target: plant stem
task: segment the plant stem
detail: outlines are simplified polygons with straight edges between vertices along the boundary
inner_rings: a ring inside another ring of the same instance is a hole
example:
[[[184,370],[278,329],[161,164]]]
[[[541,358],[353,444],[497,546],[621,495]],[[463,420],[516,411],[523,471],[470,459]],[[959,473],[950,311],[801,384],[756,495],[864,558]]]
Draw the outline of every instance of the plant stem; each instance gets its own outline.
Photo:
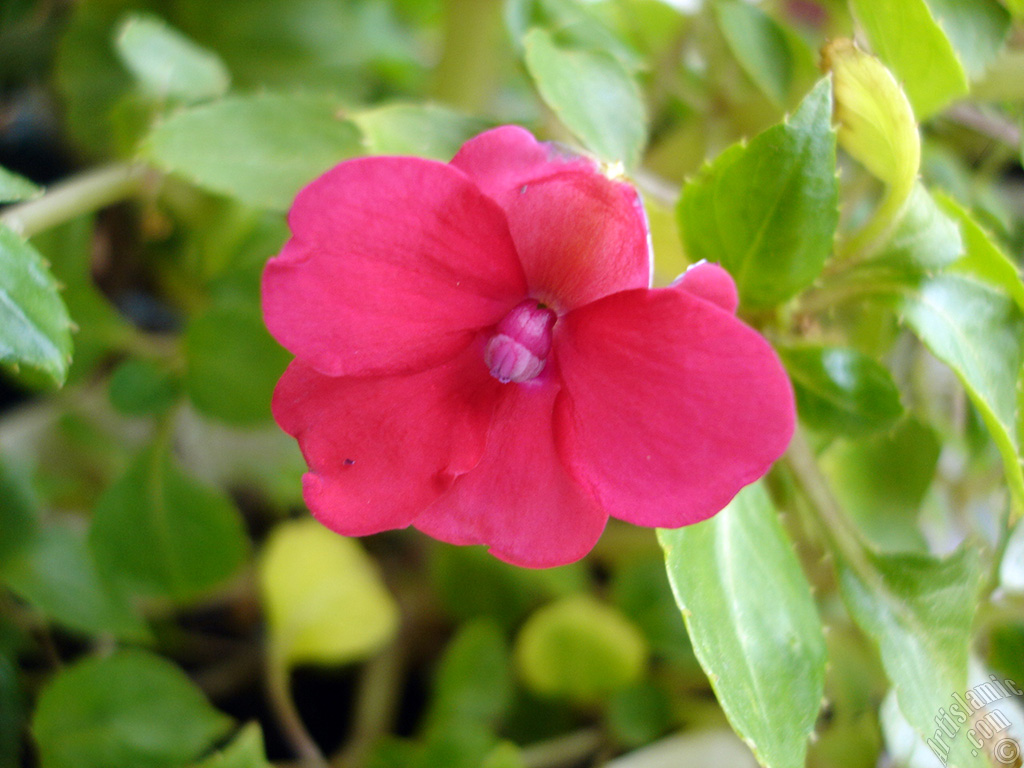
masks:
[[[503,46],[502,2],[498,0],[447,0],[444,4],[444,23],[442,53],[433,73],[432,96],[469,112],[479,112],[491,96],[496,74],[502,58],[499,54]]]
[[[530,746],[522,750],[522,763],[527,768],[554,768],[578,763],[597,751],[602,746],[603,738],[599,730],[590,728],[578,731]]]
[[[287,664],[274,654],[268,656],[265,680],[268,700],[285,737],[291,745],[304,765],[310,768],[330,768],[322,752],[309,733],[304,724],[292,697]]]
[[[370,751],[381,736],[389,730],[398,699],[399,687],[405,660],[405,649],[400,640],[396,642],[365,664],[359,682],[355,718],[350,739],[344,749],[332,759],[331,765],[340,768],[360,768],[364,763]]]
[[[0,222],[24,237],[29,238],[49,228],[102,208],[130,196],[139,190],[150,171],[146,166],[130,163],[118,163],[82,173],[54,186],[40,198],[12,206],[0,214]]]

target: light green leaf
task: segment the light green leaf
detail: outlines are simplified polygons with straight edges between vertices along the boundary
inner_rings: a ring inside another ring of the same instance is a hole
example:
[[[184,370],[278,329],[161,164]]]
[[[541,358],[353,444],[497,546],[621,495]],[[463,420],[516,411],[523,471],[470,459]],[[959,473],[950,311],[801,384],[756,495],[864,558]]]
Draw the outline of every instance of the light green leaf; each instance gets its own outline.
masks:
[[[877,644],[882,663],[895,689],[900,710],[923,738],[933,736],[939,709],[947,706],[952,694],[966,690],[968,655],[972,621],[982,581],[977,552],[966,548],[943,561],[922,555],[879,555],[861,549],[860,563],[852,564],[844,557],[837,554],[837,566],[841,591],[851,615],[860,628]],[[983,758],[971,755],[972,749],[964,732],[953,741],[948,765],[958,768],[982,768],[988,764]]]
[[[919,286],[906,292],[900,305],[906,321],[935,356],[953,369],[980,413],[1002,456],[1010,490],[1018,505],[1024,505],[1024,470],[1021,460],[1018,393],[1024,361],[1024,313],[1014,301],[998,290],[963,274],[948,273],[921,282]]]
[[[823,697],[826,655],[823,633],[808,583],[765,490],[759,483],[743,489],[727,508],[710,520],[675,530],[660,530],[658,535],[665,553],[669,579],[689,631],[694,650],[732,726],[766,768],[803,768],[806,750]],[[766,599],[765,587],[771,584],[771,599]]]
[[[559,48],[550,33],[542,29],[533,29],[524,38],[526,64],[543,100],[586,148],[608,163],[622,162],[626,167],[634,167],[639,163],[647,138],[645,106],[638,86],[634,78],[617,59],[600,50],[580,50]]]
[[[759,8],[741,0],[718,0],[713,6],[718,24],[731,51],[746,73],[769,99],[781,108],[791,103],[795,85],[815,70],[815,59],[809,48],[798,36],[790,34],[770,16]]]
[[[409,104],[397,103],[353,113],[350,118],[363,133],[369,155],[409,155],[425,157],[446,161],[450,160],[465,141],[489,127],[485,121],[433,104]]]
[[[40,371],[59,385],[65,381],[71,359],[71,322],[55,281],[43,259],[31,245],[8,228],[0,224],[0,364],[14,368],[23,365]]]
[[[131,607],[123,592],[99,574],[83,533],[66,526],[51,525],[41,529],[28,545],[0,566],[0,580],[15,594],[56,622],[76,632],[94,635],[109,633],[122,639],[143,640],[149,637],[148,628]]]
[[[43,190],[31,181],[0,166],[0,203],[6,203],[17,202],[36,198],[43,194]]]
[[[270,406],[273,389],[292,357],[271,338],[258,314],[245,306],[216,306],[192,319],[185,333],[185,351],[187,366],[185,385],[189,396],[199,411],[236,425],[251,425],[271,419]]]
[[[851,7],[858,21],[865,31],[875,53],[891,69],[903,86],[918,118],[924,121],[954,99],[967,94],[969,89],[967,77],[952,45],[932,14],[925,0],[851,0]]]
[[[104,492],[95,507],[90,542],[101,571],[112,581],[118,580],[131,590],[140,594],[167,597],[177,601],[188,601],[222,583],[236,571],[247,553],[247,539],[240,516],[228,498],[218,491],[200,484],[185,475],[172,463],[165,446],[158,443],[141,452],[123,476]]]
[[[875,360],[853,349],[833,347],[802,346],[778,349],[794,385],[800,418],[811,427],[818,430],[849,435],[858,435],[890,428],[903,413],[899,392],[887,369]]]
[[[606,695],[634,683],[642,675],[647,659],[647,647],[643,636],[637,628],[617,611],[587,596],[577,596],[563,599],[540,609],[529,617],[518,634],[515,645],[515,662],[528,689],[543,696],[560,697],[583,703],[598,701]]]
[[[735,278],[743,304],[770,306],[789,298],[817,278],[832,248],[833,237],[838,221],[838,184],[836,176],[836,135],[831,126],[831,86],[827,78],[817,85],[790,120],[768,129],[746,145],[738,144],[727,149],[684,187],[677,211],[687,252],[693,262],[701,259],[721,263]]]
[[[140,768],[168,768],[195,759],[231,728],[231,719],[212,708],[199,690],[180,669],[160,657],[139,650],[119,651],[105,658],[89,658],[61,671],[42,692],[31,728],[39,748],[42,768],[110,768],[114,766],[136,766]]]
[[[982,73],[988,65],[999,53],[1009,32],[1011,19],[1010,13],[996,0],[926,0],[934,18],[939,24],[958,53],[960,61],[969,76],[974,77]]]
[[[342,664],[367,657],[388,643],[397,631],[399,615],[397,604],[382,582],[376,565],[357,542],[334,533],[310,518],[280,524],[271,535],[260,558],[259,570],[261,593],[270,633],[271,650],[278,662],[287,665],[298,663]]]
[[[361,137],[355,125],[339,116],[343,105],[326,96],[261,94],[232,97],[177,113],[155,127],[143,144],[142,155],[166,171],[176,173],[206,189],[228,195],[251,205],[282,210],[287,209],[300,188],[336,164],[361,152]]]
[[[258,723],[252,722],[244,727],[227,746],[200,762],[195,764],[192,768],[273,768],[271,763],[266,758],[262,731]]]
[[[142,13],[131,13],[121,22],[115,40],[115,48],[121,60],[149,96],[160,99],[173,99],[188,103],[198,102],[220,96],[227,92],[230,82],[230,76],[225,66],[213,52],[203,48],[156,16]]]
[[[963,254],[963,242],[957,222],[947,216],[922,184],[916,183],[907,200],[902,213],[888,241],[877,255],[872,258],[871,266],[895,271],[904,275],[912,275],[933,271],[951,264]]]

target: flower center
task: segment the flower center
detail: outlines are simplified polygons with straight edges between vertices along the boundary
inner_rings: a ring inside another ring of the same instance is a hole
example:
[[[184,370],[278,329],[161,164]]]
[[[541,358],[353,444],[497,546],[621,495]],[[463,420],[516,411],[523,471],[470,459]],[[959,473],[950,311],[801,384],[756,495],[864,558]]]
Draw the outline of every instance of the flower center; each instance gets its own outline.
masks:
[[[552,342],[552,328],[556,320],[555,312],[532,299],[527,299],[512,309],[498,325],[494,336],[489,340],[484,353],[484,359],[492,375],[503,383],[520,383],[534,379],[543,371]]]

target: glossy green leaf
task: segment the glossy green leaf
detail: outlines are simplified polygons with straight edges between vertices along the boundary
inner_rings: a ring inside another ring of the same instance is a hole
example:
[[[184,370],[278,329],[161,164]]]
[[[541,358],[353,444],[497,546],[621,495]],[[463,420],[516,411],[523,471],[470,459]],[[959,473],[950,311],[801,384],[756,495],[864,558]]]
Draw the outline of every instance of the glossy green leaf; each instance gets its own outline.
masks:
[[[350,119],[357,125],[364,135],[368,153],[375,155],[409,155],[449,161],[464,142],[489,127],[484,121],[435,104],[397,103],[353,113]]]
[[[254,722],[245,726],[233,739],[230,744],[209,757],[194,765],[193,768],[272,768],[272,764],[266,758],[262,731],[258,723]]]
[[[498,626],[487,620],[479,620],[464,625],[448,646],[440,663],[435,682],[435,697],[428,712],[424,731],[428,739],[442,736],[447,732],[475,726],[493,726],[511,702],[512,686],[506,642]]]
[[[53,621],[79,633],[95,635],[107,633],[123,639],[143,640],[148,637],[147,627],[134,611],[123,592],[99,573],[83,533],[67,526],[51,525],[42,528],[29,544],[0,566],[0,580],[13,592]]]
[[[515,642],[515,658],[521,677],[531,691],[544,696],[561,697],[580,702],[591,702],[635,682],[643,672],[647,657],[646,642],[637,628],[617,611],[587,596],[566,598],[548,605],[533,613],[520,630]]]
[[[953,369],[982,417],[1002,455],[1009,487],[1018,504],[1024,504],[1024,469],[1021,462],[1021,447],[1018,426],[1018,394],[1024,362],[1024,312],[1012,299],[989,285],[962,274],[950,273],[927,279],[904,294],[901,307],[905,320],[934,355]]]
[[[59,385],[65,381],[71,359],[71,323],[56,282],[41,256],[31,245],[5,226],[0,225],[0,365],[16,368],[23,365],[39,371]]]
[[[142,150],[143,156],[162,168],[210,190],[231,196],[249,205],[286,210],[300,188],[336,164],[361,152],[361,139],[358,129],[339,115],[343,105],[327,97],[292,95],[261,94],[249,96],[235,96],[177,113],[156,126],[145,141]]]
[[[259,573],[262,599],[270,633],[271,651],[279,662],[286,665],[300,663],[342,664],[369,656],[389,642],[397,630],[399,617],[397,604],[383,583],[375,563],[355,540],[339,536],[311,518],[281,523],[271,535],[260,558]]]
[[[933,735],[940,709],[948,706],[952,693],[965,691],[972,618],[977,604],[982,575],[977,553],[967,548],[944,560],[914,554],[880,555],[861,549],[858,563],[852,563],[837,554],[837,566],[842,594],[852,617],[864,633],[877,644],[881,661],[896,692],[900,710],[921,736],[928,738]],[[953,742],[948,764],[964,768],[982,768],[988,764],[983,757],[971,755],[972,748],[964,733]]]
[[[963,255],[963,240],[957,223],[946,214],[923,185],[918,183],[913,187],[900,217],[887,243],[873,258],[871,266],[904,274],[918,274],[932,271],[949,265]]]
[[[105,491],[95,506],[90,542],[101,571],[111,580],[118,580],[131,590],[140,594],[165,597],[186,602],[222,583],[236,571],[246,555],[247,539],[240,515],[228,498],[221,493],[188,477],[173,463],[164,446],[157,444],[141,451],[123,476]]]
[[[41,195],[43,191],[40,187],[27,179],[0,166],[0,203],[10,203],[33,199]]]
[[[693,262],[701,259],[721,263],[734,276],[743,304],[770,306],[789,298],[816,279],[830,253],[838,220],[838,184],[836,176],[836,136],[831,126],[831,85],[824,79],[805,99],[799,109],[787,122],[772,127],[749,142],[730,147],[685,185],[677,208],[687,253]]]
[[[927,492],[935,476],[941,444],[933,429],[909,417],[890,432],[854,440],[840,440],[831,445],[821,459],[822,468],[830,479],[833,491],[847,513],[854,518],[863,534],[874,546],[883,551],[910,551],[927,552],[927,544],[918,526],[918,517]]]
[[[112,375],[109,384],[109,395],[111,403],[118,411],[127,415],[156,415],[166,412],[176,401],[179,395],[180,385],[169,373],[150,361],[134,359],[129,359],[119,365]]]
[[[232,720],[210,706],[200,691],[178,667],[157,656],[138,650],[125,650],[103,658],[89,658],[64,669],[49,683],[40,696],[32,725],[33,734],[39,748],[42,768],[110,768],[114,766],[137,766],[141,768],[171,768],[194,759],[230,730]]]
[[[903,413],[899,391],[886,368],[870,357],[853,349],[833,347],[805,346],[778,349],[794,386],[800,418],[813,429],[850,435],[864,434],[890,428]]]
[[[230,76],[225,66],[214,53],[203,48],[156,16],[142,13],[132,13],[123,20],[116,34],[115,48],[121,60],[149,96],[160,99],[173,99],[191,103],[218,97],[227,92],[230,82]]]
[[[919,119],[924,120],[956,98],[968,94],[967,76],[950,41],[937,22],[925,0],[851,0],[851,8],[867,35],[873,50],[893,72],[902,84]]]
[[[999,54],[1009,32],[1011,19],[1010,14],[998,0],[926,0],[933,16],[947,36],[955,49],[962,64],[968,75],[974,77],[982,73],[990,62]]]
[[[795,86],[816,70],[814,56],[802,39],[788,31],[760,8],[742,0],[717,0],[713,5],[718,24],[733,54],[746,73],[767,97],[780,107],[786,107],[791,101]]]
[[[188,395],[199,410],[211,416],[235,425],[251,425],[271,419],[270,402],[276,383],[292,357],[271,338],[259,315],[244,306],[214,306],[191,321],[185,333],[185,351],[187,366],[185,385]]]
[[[759,483],[742,490],[726,509],[710,520],[676,530],[659,530],[659,539],[665,551],[669,579],[688,628],[695,652],[731,724],[766,768],[801,768],[805,763],[806,749],[823,697],[826,656],[822,627],[807,582],[765,489]],[[771,584],[771,599],[766,599],[765,585]]]
[[[579,50],[559,47],[550,33],[542,29],[533,29],[524,38],[526,64],[543,100],[586,148],[608,163],[622,162],[628,168],[638,164],[647,139],[644,103],[637,82],[619,61],[601,50]]]

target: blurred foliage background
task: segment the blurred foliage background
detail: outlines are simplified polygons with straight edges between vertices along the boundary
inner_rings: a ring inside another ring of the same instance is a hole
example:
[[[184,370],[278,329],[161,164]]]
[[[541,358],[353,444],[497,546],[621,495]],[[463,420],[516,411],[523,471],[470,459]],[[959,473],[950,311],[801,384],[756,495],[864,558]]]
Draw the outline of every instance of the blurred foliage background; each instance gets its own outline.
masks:
[[[57,768],[302,765],[389,768],[546,768],[558,766],[935,766],[929,717],[990,673],[1024,682],[1024,531],[1014,523],[1022,508],[1020,375],[1024,354],[1024,290],[1014,258],[1024,246],[1020,121],[1024,96],[1024,7],[1019,0],[689,0],[1,0],[0,10],[0,202],[0,421],[0,765]],[[270,421],[270,394],[289,357],[264,331],[259,309],[260,269],[288,237],[284,214],[299,187],[337,162],[363,153],[412,154],[447,160],[468,136],[506,122],[588,150],[631,178],[646,198],[660,285],[704,257],[740,274],[741,315],[775,342],[795,382],[803,430],[791,458],[726,511],[722,524],[662,535],[613,523],[587,560],[551,571],[528,571],[403,530],[351,542],[317,527],[301,504],[302,455]],[[769,234],[745,255],[705,225],[715,219],[740,238],[759,226]],[[1002,703],[1019,739],[1024,715],[1013,698]],[[821,47],[848,38],[880,58],[835,43],[822,64]]]

